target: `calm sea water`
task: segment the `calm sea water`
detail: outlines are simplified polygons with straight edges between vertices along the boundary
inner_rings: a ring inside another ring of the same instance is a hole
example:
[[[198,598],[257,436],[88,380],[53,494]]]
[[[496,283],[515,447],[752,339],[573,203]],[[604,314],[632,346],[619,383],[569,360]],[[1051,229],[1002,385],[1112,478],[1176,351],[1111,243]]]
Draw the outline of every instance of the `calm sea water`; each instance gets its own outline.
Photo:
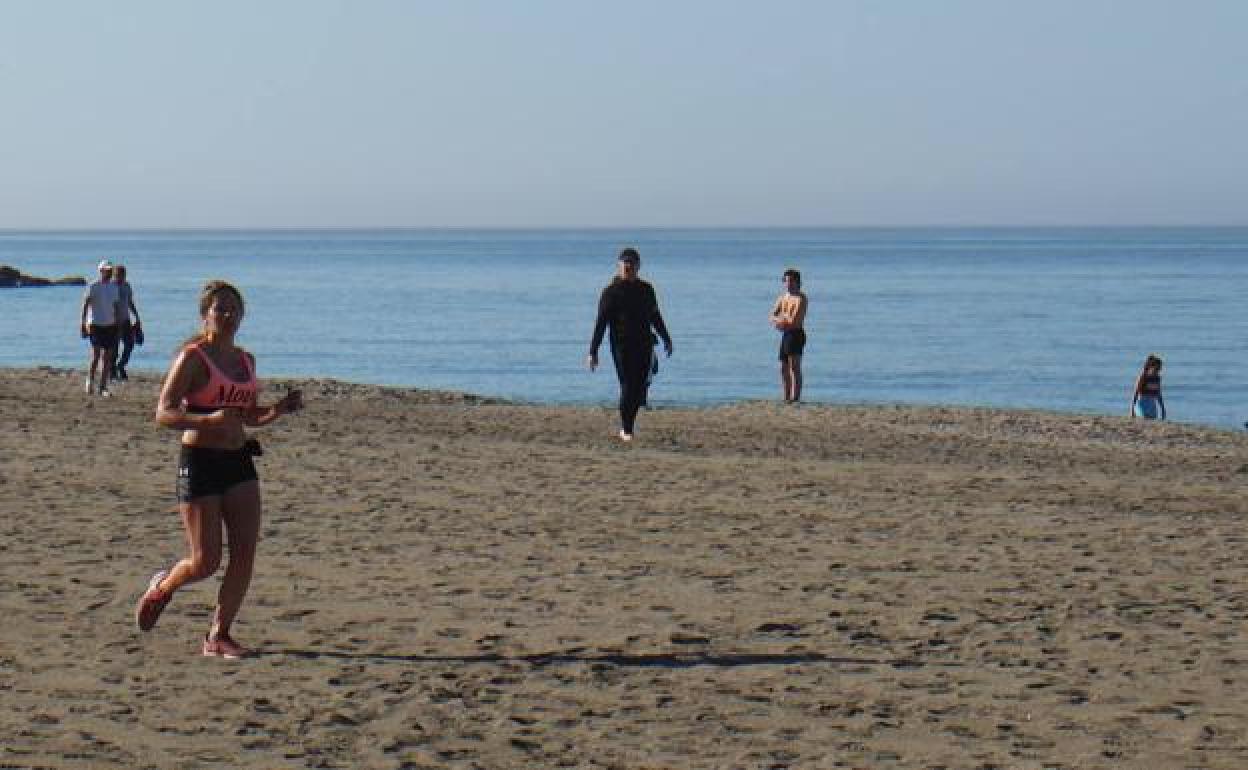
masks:
[[[643,276],[655,284],[677,347],[651,392],[655,405],[698,405],[778,396],[777,335],[766,321],[785,266],[799,267],[810,299],[805,399],[841,403],[926,403],[1028,407],[1075,412],[1125,414],[1133,380],[1147,352],[1165,358],[1165,395],[1172,419],[1228,427],[1248,421],[1248,373],[1242,353],[1248,330],[1243,301],[1248,288],[1248,228],[958,229],[214,232],[0,233],[0,262],[38,275],[91,274],[102,256],[126,263],[148,336],[130,368],[162,371],[178,341],[195,330],[197,289],[207,278],[226,278],[242,288],[249,304],[241,342],[259,356],[262,375],[319,376],[360,382],[458,390],[545,403],[611,403],[616,391],[610,367],[591,375],[583,367],[599,291],[613,273],[615,255],[623,244],[637,245],[643,255]],[[83,366],[86,346],[77,333],[81,288],[0,290],[0,366]]]

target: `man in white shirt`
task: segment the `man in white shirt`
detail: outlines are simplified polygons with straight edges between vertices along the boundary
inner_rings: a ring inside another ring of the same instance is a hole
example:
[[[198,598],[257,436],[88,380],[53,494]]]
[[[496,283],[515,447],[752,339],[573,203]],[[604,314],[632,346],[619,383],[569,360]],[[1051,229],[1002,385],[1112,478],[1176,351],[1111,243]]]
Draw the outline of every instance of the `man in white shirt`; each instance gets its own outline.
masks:
[[[99,280],[89,285],[84,294],[81,316],[80,330],[83,337],[89,337],[91,341],[91,354],[88,376],[84,387],[88,394],[92,393],[97,371],[99,370],[99,394],[105,396],[110,396],[108,385],[116,352],[118,337],[118,320],[120,316],[120,293],[117,285],[111,281],[113,265],[106,259],[98,264]]]

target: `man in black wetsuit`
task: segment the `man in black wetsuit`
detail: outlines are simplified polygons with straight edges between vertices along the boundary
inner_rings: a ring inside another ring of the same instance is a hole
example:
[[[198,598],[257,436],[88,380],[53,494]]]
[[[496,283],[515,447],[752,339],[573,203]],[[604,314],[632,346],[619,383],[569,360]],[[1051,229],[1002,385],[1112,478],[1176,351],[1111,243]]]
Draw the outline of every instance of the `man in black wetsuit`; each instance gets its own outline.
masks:
[[[591,342],[588,364],[592,372],[598,367],[598,352],[604,333],[609,325],[611,350],[621,390],[619,404],[621,422],[620,439],[627,442],[632,440],[636,414],[646,400],[656,332],[663,341],[667,357],[671,357],[673,345],[659,309],[656,295],[652,286],[639,278],[640,256],[632,247],[623,249],[619,255],[617,277],[601,292],[597,318]]]

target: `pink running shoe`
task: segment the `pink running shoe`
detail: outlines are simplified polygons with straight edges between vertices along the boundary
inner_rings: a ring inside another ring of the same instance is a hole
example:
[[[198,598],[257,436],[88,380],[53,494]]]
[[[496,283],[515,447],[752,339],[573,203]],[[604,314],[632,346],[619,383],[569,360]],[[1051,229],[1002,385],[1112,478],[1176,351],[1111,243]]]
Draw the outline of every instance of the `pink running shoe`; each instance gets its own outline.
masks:
[[[205,637],[202,647],[202,655],[209,657],[220,657],[230,660],[235,660],[250,656],[250,651],[236,642],[226,633],[218,633],[215,638],[210,635]]]
[[[136,620],[140,630],[147,631],[154,627],[161,613],[172,598],[172,594],[158,589],[159,584],[170,574],[167,570],[162,570],[155,573],[149,581],[148,588],[139,602],[136,609]]]

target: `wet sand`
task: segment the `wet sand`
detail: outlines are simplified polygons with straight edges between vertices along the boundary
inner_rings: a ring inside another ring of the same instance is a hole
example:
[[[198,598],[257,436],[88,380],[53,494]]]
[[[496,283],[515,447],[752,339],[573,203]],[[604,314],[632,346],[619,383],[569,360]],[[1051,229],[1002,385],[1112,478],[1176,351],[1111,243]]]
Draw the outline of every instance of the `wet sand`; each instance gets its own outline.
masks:
[[[108,400],[82,394],[80,372],[0,369],[0,614],[0,767],[525,767],[672,768],[774,767],[1237,768],[1248,766],[1248,527],[1248,435],[1118,418],[964,409],[748,404],[713,409],[643,411],[634,446],[617,443],[613,410],[501,404],[459,395],[304,380],[308,411],[259,433],[266,512],[258,571],[235,632],[260,655],[237,663],[198,656],[215,597],[217,577],[181,590],[151,633],[137,632],[131,612],[148,575],[182,555],[182,532],[172,498],[177,435],[152,424],[156,385],[151,377],[134,380]]]

